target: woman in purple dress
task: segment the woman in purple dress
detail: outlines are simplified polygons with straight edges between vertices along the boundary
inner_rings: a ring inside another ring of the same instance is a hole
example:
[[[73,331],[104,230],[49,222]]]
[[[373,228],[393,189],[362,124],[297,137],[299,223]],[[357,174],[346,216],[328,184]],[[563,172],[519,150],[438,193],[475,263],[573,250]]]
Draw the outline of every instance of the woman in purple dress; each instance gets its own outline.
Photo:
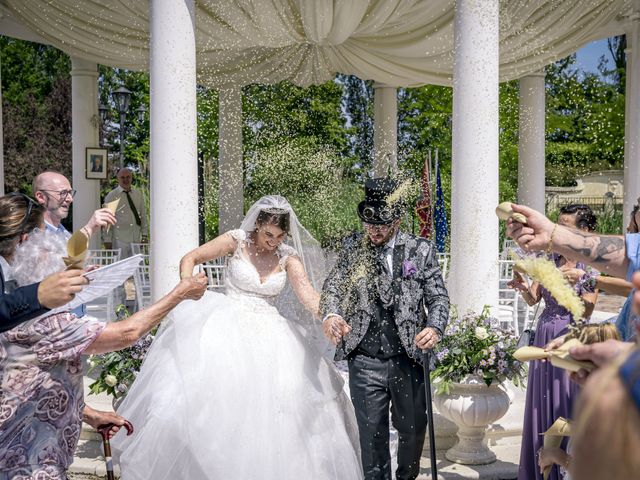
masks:
[[[540,434],[546,431],[558,417],[572,418],[572,404],[576,396],[577,386],[571,383],[564,370],[552,366],[550,362],[532,361],[529,365],[526,400],[518,480],[527,480],[542,479],[536,456],[542,445],[543,438]],[[568,327],[574,320],[570,312],[558,304],[546,289],[535,281],[530,286],[519,273],[515,272],[510,286],[520,291],[523,298],[529,305],[534,305],[544,299],[545,307],[539,318],[534,338],[534,346],[543,347],[553,339],[568,332]],[[596,271],[554,253],[552,257],[558,267],[574,267],[585,270],[585,276],[573,287],[585,304],[585,318],[589,318],[594,308],[597,297],[595,286]],[[593,232],[596,227],[596,218],[589,206],[578,204],[571,204],[561,209],[557,224]],[[562,478],[558,469],[554,467],[549,478],[553,480],[558,480]]]

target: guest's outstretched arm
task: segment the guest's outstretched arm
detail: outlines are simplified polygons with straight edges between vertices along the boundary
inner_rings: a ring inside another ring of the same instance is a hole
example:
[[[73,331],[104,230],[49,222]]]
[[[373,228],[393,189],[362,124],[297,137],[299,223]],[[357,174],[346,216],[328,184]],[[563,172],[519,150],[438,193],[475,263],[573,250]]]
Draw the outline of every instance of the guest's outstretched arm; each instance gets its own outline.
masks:
[[[629,263],[626,253],[625,237],[621,236],[602,235],[571,228],[556,224],[542,214],[528,207],[514,204],[513,211],[524,215],[527,220],[526,225],[510,219],[507,224],[507,234],[513,238],[522,248],[528,251],[539,251],[550,250],[572,259],[588,264],[602,272],[625,279]]]
[[[96,354],[116,351],[132,345],[155,326],[175,307],[181,302],[188,299],[196,300],[202,297],[207,287],[207,279],[205,273],[200,273],[192,277],[182,279],[174,289],[154,304],[137,312],[128,318],[117,322],[109,323],[95,340],[83,353],[88,354]]]

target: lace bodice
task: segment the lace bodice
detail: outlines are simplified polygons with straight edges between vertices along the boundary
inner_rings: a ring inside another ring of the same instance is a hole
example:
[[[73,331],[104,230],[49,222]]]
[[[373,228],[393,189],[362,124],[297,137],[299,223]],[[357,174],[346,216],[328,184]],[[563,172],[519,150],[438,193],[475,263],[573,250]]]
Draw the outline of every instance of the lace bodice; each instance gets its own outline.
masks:
[[[285,267],[287,258],[292,255],[296,255],[296,251],[292,247],[282,244],[278,249],[277,255],[279,256],[280,269],[262,281],[258,272],[254,266],[245,256],[243,248],[247,241],[245,230],[233,230],[228,232],[237,242],[237,247],[233,255],[229,260],[225,280],[226,294],[231,297],[251,300],[253,304],[257,306],[267,304],[274,305],[276,297],[281,293],[285,286],[287,277]]]

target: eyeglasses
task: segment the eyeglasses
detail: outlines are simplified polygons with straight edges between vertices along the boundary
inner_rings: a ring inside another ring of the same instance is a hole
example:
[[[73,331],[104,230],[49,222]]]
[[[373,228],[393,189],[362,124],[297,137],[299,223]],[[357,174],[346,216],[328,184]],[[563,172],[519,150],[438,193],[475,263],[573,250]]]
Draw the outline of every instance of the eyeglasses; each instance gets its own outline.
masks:
[[[37,202],[30,197],[20,192],[13,192],[7,195],[14,197],[20,197],[24,199],[28,204],[27,211],[21,223],[19,237],[21,237],[25,233],[24,231],[29,220],[32,210],[34,206],[38,206]]]
[[[77,190],[73,189],[68,190],[64,189],[66,190],[58,190],[60,191],[52,190],[38,190],[42,192],[57,194],[58,198],[60,201],[64,201],[68,195],[69,195],[73,198],[77,192]]]

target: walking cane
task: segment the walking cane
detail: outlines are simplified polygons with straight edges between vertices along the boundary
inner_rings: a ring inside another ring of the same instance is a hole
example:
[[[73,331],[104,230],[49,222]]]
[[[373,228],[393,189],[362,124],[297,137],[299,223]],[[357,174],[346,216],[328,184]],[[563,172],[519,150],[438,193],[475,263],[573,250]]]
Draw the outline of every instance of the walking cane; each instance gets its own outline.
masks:
[[[423,352],[424,356],[423,368],[425,380],[425,387],[427,411],[428,428],[430,448],[431,472],[431,476],[432,480],[438,480],[437,472],[436,457],[435,437],[433,421],[433,412],[432,399],[430,375],[430,362],[431,350],[427,350]]]
[[[110,443],[109,438],[109,430],[116,424],[110,423],[97,426],[97,430],[101,435],[103,440],[103,444],[105,460],[106,464],[107,480],[115,480]],[[133,433],[133,426],[127,421],[125,421],[124,426],[127,431],[127,437]]]

